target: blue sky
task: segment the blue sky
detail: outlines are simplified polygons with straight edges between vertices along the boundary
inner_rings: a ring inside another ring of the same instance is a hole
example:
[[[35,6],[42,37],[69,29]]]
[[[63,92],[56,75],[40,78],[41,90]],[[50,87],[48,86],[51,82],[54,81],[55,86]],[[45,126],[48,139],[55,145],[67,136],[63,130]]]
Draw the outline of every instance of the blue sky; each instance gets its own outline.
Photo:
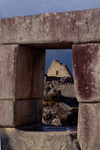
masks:
[[[55,12],[63,12],[79,10],[90,9],[96,8],[100,8],[100,0],[67,0],[0,0],[0,18],[6,18],[10,17],[19,16],[31,15],[45,13],[50,12],[54,13]],[[57,55],[52,51],[47,51],[46,54],[46,69],[45,68],[46,72],[49,66],[52,61],[52,59],[57,59]],[[71,57],[71,51],[69,51],[64,53],[68,54],[67,55],[66,60],[61,63],[63,63],[65,62],[72,74],[72,62],[69,56]],[[63,59],[60,57],[59,59],[59,56],[62,54],[58,52],[58,59],[59,61]],[[54,58],[51,56],[55,56]],[[62,56],[64,55],[63,53]],[[49,59],[49,62],[47,62],[48,61]]]
[[[85,9],[100,8],[100,0],[94,0],[96,1],[92,0],[0,0],[0,17],[2,18],[18,16],[31,15],[43,13],[50,12],[62,12],[66,11],[81,10]]]

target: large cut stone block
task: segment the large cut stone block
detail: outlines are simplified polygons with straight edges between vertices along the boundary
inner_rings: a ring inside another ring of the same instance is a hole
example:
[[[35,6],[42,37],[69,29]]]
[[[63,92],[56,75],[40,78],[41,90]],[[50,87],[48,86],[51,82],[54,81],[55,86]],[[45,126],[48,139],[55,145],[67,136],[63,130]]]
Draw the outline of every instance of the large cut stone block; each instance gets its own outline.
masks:
[[[44,75],[45,57],[45,50],[41,49],[38,49],[31,47],[19,45],[0,45],[0,99],[11,99],[24,99],[42,98],[43,92],[43,79]]]
[[[24,44],[34,45],[34,47],[46,48],[71,48],[71,47],[73,43],[100,42],[100,7],[99,9],[95,9],[76,11],[69,12],[51,13],[41,14],[30,16],[25,16],[9,18],[0,19],[0,44],[7,44],[11,43]]]
[[[1,145],[1,149],[4,150],[80,150],[79,145],[77,139],[77,132],[75,131],[69,131],[71,130],[60,132],[55,131],[51,132],[43,132],[37,131],[37,132],[33,130],[34,126],[30,126],[29,128],[28,125],[26,130],[24,127],[17,128],[0,128],[0,133]]]
[[[34,124],[41,123],[42,119],[42,109],[43,105],[42,103],[42,99],[35,99],[31,100],[0,100],[0,126],[5,126],[12,127],[26,125],[30,124]]]
[[[79,105],[79,109],[78,124],[78,139],[82,150],[99,150],[100,148],[100,103],[80,103]]]
[[[87,44],[73,45],[72,49],[73,65],[73,70],[74,78],[75,88],[76,96],[79,102],[100,102],[100,43],[97,43],[93,44]]]

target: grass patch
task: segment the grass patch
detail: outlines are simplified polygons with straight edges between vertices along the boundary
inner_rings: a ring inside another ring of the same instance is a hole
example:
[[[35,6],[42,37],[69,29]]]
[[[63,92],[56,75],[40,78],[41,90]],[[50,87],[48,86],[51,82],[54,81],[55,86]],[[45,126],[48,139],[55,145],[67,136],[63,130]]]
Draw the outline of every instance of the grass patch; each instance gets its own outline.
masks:
[[[49,94],[43,97],[43,101],[49,104],[49,105],[53,105],[55,102],[59,102],[59,99],[60,95],[58,91],[54,92],[56,93],[50,94]]]

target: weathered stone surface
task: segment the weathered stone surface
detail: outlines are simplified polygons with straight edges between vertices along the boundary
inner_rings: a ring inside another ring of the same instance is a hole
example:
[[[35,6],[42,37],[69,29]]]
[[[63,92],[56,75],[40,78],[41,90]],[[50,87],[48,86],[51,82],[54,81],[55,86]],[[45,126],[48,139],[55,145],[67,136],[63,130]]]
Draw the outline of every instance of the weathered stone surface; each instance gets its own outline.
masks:
[[[23,46],[19,46],[19,50],[17,67],[16,82],[16,99],[27,99],[38,98],[42,98],[43,96],[44,80],[45,61],[45,50],[43,49],[38,49],[30,47]]]
[[[71,98],[75,98],[76,97],[75,93],[74,84],[68,83],[67,84],[61,83],[52,82],[52,83],[54,87],[57,91],[61,91],[61,95],[65,97]]]
[[[73,70],[74,78],[75,88],[76,96],[79,102],[100,102],[100,69],[100,43],[95,43],[93,44],[85,44],[73,45],[72,49],[73,61]]]
[[[0,135],[2,146],[2,150],[35,150],[80,150],[77,139],[77,135],[76,131],[70,132],[71,131],[61,132],[35,132],[32,130],[24,130],[23,128],[19,130],[18,129],[10,128],[0,128]]]
[[[35,123],[33,124],[40,123],[41,123],[42,119],[42,109],[43,105],[42,103],[42,99],[34,99],[32,100],[0,100],[0,126],[7,126],[12,127],[25,125]]]
[[[0,99],[14,99],[15,97],[15,86],[16,70],[16,61],[18,53],[17,45],[12,46],[6,45],[8,46],[4,46],[0,45]]]
[[[44,74],[45,56],[45,51],[27,46],[25,46],[19,45],[21,46],[15,45],[0,45],[0,99],[25,99],[42,98],[43,92],[43,80]]]
[[[57,60],[53,59],[53,60],[47,72],[47,76],[61,77],[72,77],[72,76],[67,66],[65,65],[64,65]]]
[[[88,10],[76,11],[70,12],[54,13],[38,14],[40,15],[28,16],[10,18],[0,19],[0,44],[16,43],[19,44],[27,44],[35,46],[33,47],[52,48],[71,48],[73,42],[74,43],[100,42],[100,25],[99,27],[100,21],[100,9],[92,9]]]
[[[78,125],[78,139],[82,150],[99,150],[100,148],[100,103],[80,103],[79,106],[79,110]]]

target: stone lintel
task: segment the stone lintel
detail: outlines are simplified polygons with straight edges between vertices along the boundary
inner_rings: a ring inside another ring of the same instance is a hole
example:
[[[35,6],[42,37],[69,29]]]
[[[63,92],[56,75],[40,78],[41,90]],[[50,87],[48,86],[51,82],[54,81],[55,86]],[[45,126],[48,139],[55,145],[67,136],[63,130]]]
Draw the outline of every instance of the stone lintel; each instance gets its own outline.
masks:
[[[79,104],[78,123],[78,132],[77,130],[78,136],[78,140],[80,144],[82,150],[99,150],[100,148],[100,103],[81,103]]]
[[[100,7],[99,9],[95,9],[76,11],[68,12],[52,13],[40,14],[36,15],[28,16],[17,17],[0,19],[0,44],[25,44],[40,48],[71,48],[73,43],[89,43],[100,42],[100,25],[99,27],[100,21]]]
[[[11,127],[21,126],[31,124],[36,124],[41,123],[42,119],[42,107],[43,109],[42,99],[35,99],[31,100],[0,100],[0,126]]]
[[[73,65],[73,72],[75,87],[76,96],[79,102],[100,102],[100,43],[95,43],[93,44],[83,44],[73,45],[72,49]]]

